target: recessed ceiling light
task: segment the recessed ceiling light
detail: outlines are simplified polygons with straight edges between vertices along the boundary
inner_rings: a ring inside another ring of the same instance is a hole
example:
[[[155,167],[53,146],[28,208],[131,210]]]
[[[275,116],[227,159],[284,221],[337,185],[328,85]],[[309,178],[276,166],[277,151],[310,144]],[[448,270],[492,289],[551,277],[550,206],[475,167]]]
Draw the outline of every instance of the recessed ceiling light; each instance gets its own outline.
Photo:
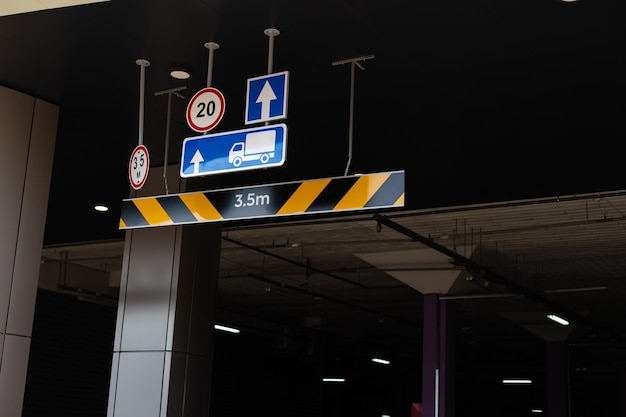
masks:
[[[185,80],[190,78],[191,74],[189,70],[185,68],[181,67],[175,67],[170,70],[170,76],[173,78],[181,80]]]
[[[96,204],[94,207],[95,210],[99,212],[108,212],[109,208],[105,205],[101,204]]]

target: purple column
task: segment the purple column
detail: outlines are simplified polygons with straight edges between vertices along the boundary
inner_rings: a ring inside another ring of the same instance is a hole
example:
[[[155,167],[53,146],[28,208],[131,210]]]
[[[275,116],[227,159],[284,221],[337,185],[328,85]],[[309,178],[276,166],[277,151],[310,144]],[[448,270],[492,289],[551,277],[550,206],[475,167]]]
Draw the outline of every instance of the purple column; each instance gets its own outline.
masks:
[[[547,365],[548,371],[547,375],[548,391],[548,415],[551,417],[569,417],[568,374],[568,365],[566,347],[565,341],[548,341],[546,346],[547,352]]]
[[[619,413],[619,417],[626,417],[626,370],[621,370],[619,374],[619,379],[620,389],[618,393],[620,398],[619,407],[620,412]]]
[[[439,335],[440,339],[439,354],[440,371],[439,408],[439,417],[454,417],[455,413],[454,405],[455,403],[455,387],[456,383],[455,372],[456,363],[455,356],[456,334],[455,319],[456,313],[455,302],[450,300],[440,300],[439,305],[440,318],[439,321]]]
[[[454,417],[455,385],[455,324],[455,309],[452,301],[439,301],[438,294],[425,294],[424,299],[423,341],[422,390],[422,417]]]

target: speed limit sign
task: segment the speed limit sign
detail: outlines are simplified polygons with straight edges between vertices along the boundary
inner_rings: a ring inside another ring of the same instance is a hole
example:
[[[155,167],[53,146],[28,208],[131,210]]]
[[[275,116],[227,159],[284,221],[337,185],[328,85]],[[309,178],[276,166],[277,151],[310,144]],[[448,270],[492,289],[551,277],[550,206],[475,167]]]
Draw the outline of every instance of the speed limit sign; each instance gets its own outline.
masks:
[[[149,156],[147,148],[143,145],[138,145],[132,152],[129,163],[129,177],[131,185],[135,190],[139,190],[144,184],[147,178],[149,169]]]
[[[206,132],[214,128],[221,120],[224,114],[225,108],[225,101],[224,97],[220,91],[212,87],[208,87],[199,91],[191,98],[186,111],[186,118],[189,126],[196,132]]]

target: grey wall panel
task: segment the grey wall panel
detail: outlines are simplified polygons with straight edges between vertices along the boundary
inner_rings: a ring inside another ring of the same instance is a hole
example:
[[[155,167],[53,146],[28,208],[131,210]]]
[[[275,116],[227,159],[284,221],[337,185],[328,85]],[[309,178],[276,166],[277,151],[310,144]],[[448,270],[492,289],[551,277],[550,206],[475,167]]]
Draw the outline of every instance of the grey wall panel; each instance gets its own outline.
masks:
[[[220,254],[221,246],[221,226],[217,224],[208,224],[204,225],[191,225],[183,226],[183,237],[181,249],[179,276],[185,279],[178,279],[178,295],[181,301],[177,302],[176,333],[174,340],[174,350],[183,351],[202,356],[211,351],[213,344],[213,327],[215,320],[215,304],[217,298]]]
[[[0,368],[0,404],[2,407],[1,415],[5,417],[17,417],[22,415],[23,400],[30,347],[30,338],[10,335],[5,335],[2,365]]]
[[[207,359],[206,357],[173,353],[169,389],[168,416],[203,416],[209,408],[210,404],[212,361]]]
[[[0,143],[2,147],[0,154],[0,187],[3,197],[0,201],[0,235],[2,239],[0,250],[0,333],[5,333],[0,360],[0,402],[3,416],[16,417],[21,416],[27,371],[41,257],[59,110],[57,106],[0,86]]]
[[[12,283],[20,216],[26,171],[32,116],[35,102],[34,98],[0,86],[0,144],[2,148],[0,155],[0,190],[3,196],[0,200],[0,235],[2,239],[0,245],[0,332],[5,333],[9,301]]]
[[[162,383],[164,372],[165,352],[133,352],[131,353],[121,353],[119,359],[118,376],[116,390],[115,417],[151,417],[166,416],[161,410]]]
[[[178,228],[173,227],[151,228],[132,231],[130,259],[127,275],[131,278],[126,280],[126,292],[123,307],[123,327],[121,337],[121,351],[137,350],[166,350],[167,331],[171,331],[171,324],[168,317],[171,313],[169,307],[175,281],[172,277],[173,271],[175,234]],[[164,244],[169,241],[171,245]]]
[[[119,368],[119,364],[120,354],[118,351],[114,351],[112,355],[112,359],[110,380],[108,402],[107,417],[114,417],[114,407],[111,405],[115,404],[116,397],[116,392]]]
[[[20,223],[14,273],[14,279],[18,279],[21,285],[13,285],[7,328],[7,332],[31,336],[39,271],[44,234],[55,144],[59,111],[58,107],[40,100],[36,100],[34,110],[28,159],[20,219]]]

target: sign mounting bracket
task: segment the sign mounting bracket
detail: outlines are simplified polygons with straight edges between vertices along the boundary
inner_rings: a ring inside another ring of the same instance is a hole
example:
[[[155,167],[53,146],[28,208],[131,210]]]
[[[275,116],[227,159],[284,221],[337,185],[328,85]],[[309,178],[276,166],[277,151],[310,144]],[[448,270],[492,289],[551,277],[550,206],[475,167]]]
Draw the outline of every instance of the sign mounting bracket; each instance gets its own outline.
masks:
[[[352,159],[353,139],[353,130],[354,108],[355,73],[355,67],[358,67],[364,71],[364,67],[360,64],[366,60],[373,59],[376,55],[367,55],[363,56],[335,61],[331,62],[333,66],[342,65],[348,63],[351,65],[351,76],[350,99],[349,127],[348,138],[349,142],[348,146],[348,159],[344,174],[344,176],[347,176]]]

